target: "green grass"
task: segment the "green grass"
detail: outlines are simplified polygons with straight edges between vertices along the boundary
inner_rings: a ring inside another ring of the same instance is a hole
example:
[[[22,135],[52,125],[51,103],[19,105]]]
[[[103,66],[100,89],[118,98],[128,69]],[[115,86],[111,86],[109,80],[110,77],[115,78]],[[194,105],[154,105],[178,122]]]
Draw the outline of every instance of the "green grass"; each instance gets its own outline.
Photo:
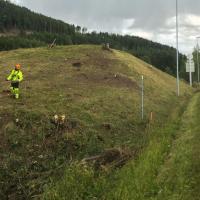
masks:
[[[66,199],[91,199],[130,200],[136,200],[153,199],[159,193],[160,189],[157,181],[157,177],[171,149],[172,142],[173,142],[179,129],[181,121],[181,117],[185,104],[176,109],[162,127],[158,127],[158,125],[146,129],[145,133],[148,134],[149,139],[145,147],[141,152],[140,156],[128,163],[121,169],[116,170],[111,173],[101,173],[94,174],[94,170],[87,166],[85,172],[82,165],[77,168],[73,166],[66,171],[65,171],[63,179],[55,184],[54,179],[52,182],[52,186],[47,189],[43,198],[44,200],[51,199],[57,200]],[[73,173],[75,176],[71,179]],[[144,140],[142,134],[141,136]]]
[[[25,79],[21,86],[21,97],[18,102],[2,93],[0,95],[0,161],[0,198],[23,199],[38,198],[46,190],[44,197],[54,191],[56,196],[58,192],[65,200],[67,193],[72,195],[77,191],[73,199],[91,199],[98,195],[99,200],[116,186],[113,179],[118,180],[118,173],[125,173],[126,166],[123,170],[107,173],[95,171],[90,167],[85,166],[85,172],[80,165],[80,159],[98,154],[109,148],[125,147],[142,153],[145,149],[153,149],[155,143],[161,151],[156,150],[154,160],[161,164],[163,160],[163,155],[168,149],[167,145],[171,142],[175,125],[171,127],[169,118],[173,115],[180,116],[175,110],[181,108],[184,102],[188,101],[191,91],[185,83],[181,82],[181,92],[182,96],[178,99],[175,94],[176,90],[176,79],[154,68],[134,57],[126,53],[118,51],[104,51],[98,46],[82,45],[80,46],[60,46],[50,50],[46,48],[30,49],[23,49],[0,53],[0,63],[2,90],[10,87],[4,80],[15,63],[21,63]],[[55,114],[66,114],[69,125],[76,124],[70,129],[59,130],[50,121]],[[145,120],[141,123],[140,104],[140,91],[141,75],[145,76]],[[149,113],[154,112],[154,123],[150,129],[148,123]],[[80,69],[72,65],[78,62],[82,63]],[[109,123],[111,130],[106,129],[102,124]],[[164,145],[155,139],[159,137]],[[66,194],[62,188],[69,188]],[[19,118],[19,124],[14,122]],[[149,155],[154,155],[150,150]],[[161,137],[166,134],[166,138]]]
[[[180,115],[176,114],[168,121],[165,125],[160,128],[153,129],[151,133],[151,137],[147,148],[144,149],[144,151],[137,160],[133,161],[128,164],[123,169],[116,173],[115,179],[117,179],[116,186],[110,191],[108,195],[106,195],[106,199],[141,200],[148,199],[152,199],[159,191],[157,183],[157,177],[161,167],[167,156],[170,151],[172,143],[179,128],[180,124]]]
[[[165,162],[159,175],[157,180],[159,187],[159,194],[154,199],[161,199],[184,200],[190,199],[199,200],[200,198],[199,190],[200,184],[200,151],[199,147],[200,143],[200,138],[199,134],[200,128],[199,122],[200,118],[199,116],[200,104],[200,96],[198,92],[193,98],[182,118],[181,127],[178,139],[174,143],[170,154],[168,158]]]

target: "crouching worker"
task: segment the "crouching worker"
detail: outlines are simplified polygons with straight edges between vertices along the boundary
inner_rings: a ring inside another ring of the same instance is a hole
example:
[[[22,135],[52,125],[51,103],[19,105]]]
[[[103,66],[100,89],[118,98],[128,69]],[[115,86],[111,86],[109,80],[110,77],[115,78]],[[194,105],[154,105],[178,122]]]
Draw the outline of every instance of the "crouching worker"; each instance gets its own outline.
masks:
[[[19,84],[23,79],[23,74],[21,70],[19,69],[21,68],[20,64],[16,64],[15,67],[16,68],[12,70],[10,74],[7,78],[7,81],[11,81],[11,85],[10,90],[14,97],[17,99],[19,98]]]

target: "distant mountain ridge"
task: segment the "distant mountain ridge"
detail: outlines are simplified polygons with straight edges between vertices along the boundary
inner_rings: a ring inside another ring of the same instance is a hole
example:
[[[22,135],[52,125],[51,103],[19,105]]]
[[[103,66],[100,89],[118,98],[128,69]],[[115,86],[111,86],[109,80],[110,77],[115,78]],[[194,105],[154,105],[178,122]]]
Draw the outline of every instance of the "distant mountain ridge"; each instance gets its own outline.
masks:
[[[56,38],[56,43],[59,45],[86,44],[96,44],[109,43],[112,48],[126,51],[143,60],[146,62],[155,66],[163,71],[176,76],[176,49],[171,47],[154,42],[138,37],[126,35],[124,36],[116,34],[97,32],[88,33],[87,28],[74,25],[39,14],[36,13],[24,7],[21,7],[4,0],[0,0],[0,37],[0,46],[0,50],[8,50],[20,48],[30,48],[42,46],[46,46]],[[186,56],[180,54],[180,75],[182,78],[186,78],[185,67]]]

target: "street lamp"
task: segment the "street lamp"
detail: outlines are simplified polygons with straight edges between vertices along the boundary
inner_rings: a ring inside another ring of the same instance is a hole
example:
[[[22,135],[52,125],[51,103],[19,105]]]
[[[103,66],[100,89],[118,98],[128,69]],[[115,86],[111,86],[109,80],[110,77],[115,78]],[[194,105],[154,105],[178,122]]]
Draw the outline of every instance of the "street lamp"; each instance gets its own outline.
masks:
[[[197,63],[198,77],[198,84],[200,80],[200,76],[199,63],[199,47],[198,40],[200,37],[199,35],[197,38],[196,36],[197,40]]]
[[[178,0],[176,0],[176,46],[177,52],[176,50],[177,62],[177,96],[181,95],[180,94],[179,77],[179,51],[178,47],[179,49],[178,40],[178,35],[179,37],[178,32]]]

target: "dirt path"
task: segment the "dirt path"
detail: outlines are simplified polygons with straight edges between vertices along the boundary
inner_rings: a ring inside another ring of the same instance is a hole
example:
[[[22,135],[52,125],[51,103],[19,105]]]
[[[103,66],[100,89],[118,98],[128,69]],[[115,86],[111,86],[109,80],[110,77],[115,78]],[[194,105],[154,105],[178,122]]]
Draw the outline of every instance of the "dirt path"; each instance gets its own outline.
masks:
[[[153,199],[160,200],[200,200],[200,95],[199,93],[194,96],[184,114],[182,120],[179,136],[175,141],[173,145],[172,150],[170,154],[158,176],[158,186],[160,189],[158,195]]]

